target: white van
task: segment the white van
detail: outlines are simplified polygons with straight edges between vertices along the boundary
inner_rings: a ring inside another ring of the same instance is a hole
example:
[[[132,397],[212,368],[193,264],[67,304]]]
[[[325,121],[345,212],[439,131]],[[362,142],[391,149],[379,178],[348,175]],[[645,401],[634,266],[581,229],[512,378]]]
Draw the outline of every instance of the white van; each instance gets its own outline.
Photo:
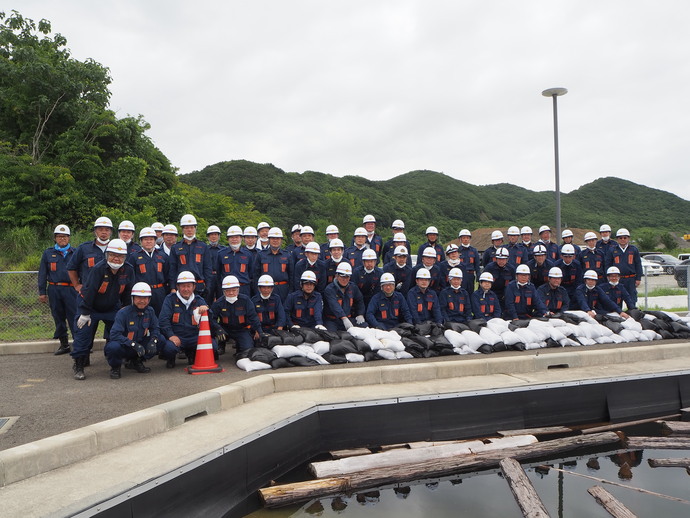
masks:
[[[682,253],[678,255],[678,259],[682,261],[685,260],[690,259],[690,253]]]

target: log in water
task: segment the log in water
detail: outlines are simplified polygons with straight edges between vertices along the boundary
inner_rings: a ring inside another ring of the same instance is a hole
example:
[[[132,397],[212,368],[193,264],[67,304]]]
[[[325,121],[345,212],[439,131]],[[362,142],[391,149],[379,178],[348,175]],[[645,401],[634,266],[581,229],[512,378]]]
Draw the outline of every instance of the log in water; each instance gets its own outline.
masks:
[[[499,464],[503,475],[509,486],[522,513],[524,518],[548,518],[549,515],[535,488],[530,481],[519,462],[511,458],[503,458]]]
[[[610,493],[600,486],[593,486],[587,490],[605,510],[615,518],[636,518],[636,515]]]

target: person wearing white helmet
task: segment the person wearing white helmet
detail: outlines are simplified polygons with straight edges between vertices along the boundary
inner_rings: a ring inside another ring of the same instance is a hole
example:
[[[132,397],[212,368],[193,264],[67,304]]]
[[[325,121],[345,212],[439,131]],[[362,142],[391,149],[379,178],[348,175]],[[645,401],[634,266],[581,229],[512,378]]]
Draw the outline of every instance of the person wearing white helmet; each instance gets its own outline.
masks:
[[[531,278],[531,282],[538,288],[548,282],[549,277],[548,274],[551,268],[555,266],[554,262],[547,258],[547,248],[541,243],[536,243],[532,250],[532,254],[533,258],[527,263],[532,273]]]
[[[178,274],[183,271],[191,272],[196,277],[196,293],[203,297],[207,290],[207,285],[212,277],[213,268],[211,254],[206,243],[198,240],[196,236],[197,220],[193,215],[187,214],[181,218],[180,223],[183,235],[183,239],[172,247],[169,259],[169,276],[168,280],[171,291],[175,291]]]
[[[210,307],[209,314],[212,330],[218,343],[218,354],[221,355],[225,353],[226,340],[230,339],[234,341],[238,353],[245,351],[254,347],[254,340],[258,340],[262,331],[261,324],[254,304],[250,298],[241,292],[239,279],[233,275],[228,275],[222,280],[221,287],[223,296],[218,298]]]
[[[484,252],[482,256],[482,265],[485,269],[494,259],[496,252],[499,248],[503,247],[504,239],[503,233],[499,230],[494,230],[491,234],[491,246],[487,248]]]
[[[499,299],[502,311],[505,312],[505,292],[509,283],[515,279],[516,267],[509,263],[509,251],[504,247],[499,247],[496,251],[494,261],[489,263],[484,269],[483,272],[491,273],[493,277],[494,281],[491,289]]]
[[[176,226],[172,224],[167,224],[169,225],[165,225],[162,232],[163,242],[160,246],[160,248],[169,258],[172,247],[177,243],[178,233]]]
[[[538,233],[540,238],[537,243],[545,246],[547,250],[547,258],[555,262],[560,258],[559,250],[559,246],[551,240],[551,228],[547,225],[542,225],[539,229]]]
[[[587,312],[589,316],[594,317],[612,312],[623,314],[622,309],[611,300],[598,284],[598,278],[597,273],[593,270],[587,270],[584,274],[584,283],[579,286],[575,292],[575,297],[576,303],[574,307],[579,310]]]
[[[445,260],[437,264],[440,274],[440,278],[441,290],[449,286],[449,273],[451,269],[456,268],[461,270],[464,278],[465,270],[465,265],[461,262],[460,257],[459,246],[454,243],[450,243],[445,250]],[[440,296],[440,289],[439,294]]]
[[[258,236],[258,232],[255,227],[251,226],[246,226],[243,230],[242,238],[243,236],[244,247],[248,250],[253,254],[254,258],[258,255],[259,250],[257,247]]]
[[[354,326],[361,327],[366,327],[365,316],[365,306],[362,293],[352,281],[352,269],[349,263],[343,261],[337,268],[335,280],[327,285],[323,293],[323,307],[324,325],[328,330],[334,332],[347,330]],[[372,250],[367,250],[370,252],[375,255]]]
[[[215,283],[216,288],[213,299],[221,298],[223,294],[221,285],[223,281],[227,276],[231,275],[236,277],[240,284],[240,293],[249,298],[252,292],[252,284],[254,272],[254,255],[244,247],[242,245],[243,229],[237,225],[233,225],[228,228],[226,233],[228,245],[221,250],[218,255],[215,267],[217,273]]]
[[[298,224],[294,224],[291,230],[290,236],[293,241],[284,249],[291,254],[295,248],[300,247],[302,243],[301,240],[301,233],[302,225]]]
[[[548,315],[548,310],[544,304],[539,293],[534,285],[530,283],[531,271],[527,265],[523,264],[516,267],[516,279],[510,282],[506,288],[505,299],[505,310],[502,317],[507,320],[523,320],[538,317],[543,317]]]
[[[321,249],[317,242],[311,241],[305,245],[302,259],[298,260],[293,269],[293,286],[298,286],[302,275],[305,271],[312,271],[315,275],[317,280],[316,291],[323,294],[327,284],[326,262],[320,259]]]
[[[399,246],[404,246],[408,250],[412,249],[410,243],[406,236],[403,232],[396,232],[391,239],[384,244],[381,255],[383,266],[384,266],[394,260],[394,251]],[[407,259],[407,264],[412,268],[412,261],[408,254]]]
[[[163,231],[165,227],[161,222],[155,222],[151,225],[150,229],[151,228],[155,231],[156,235],[156,248],[159,248],[163,243]]]
[[[424,322],[431,321],[439,324],[443,324],[443,319],[440,309],[440,305],[437,292],[430,288],[431,276],[429,271],[425,268],[421,268],[416,273],[415,279],[417,284],[411,288],[407,295],[407,301],[414,324],[419,324]],[[432,252],[434,248],[429,248]]]
[[[409,258],[408,249],[404,246],[397,246],[394,252],[393,260],[386,264],[383,268],[384,273],[391,273],[395,279],[395,290],[402,293],[406,297],[409,290],[414,285],[415,277],[409,262]]]
[[[353,269],[352,282],[359,288],[364,300],[364,308],[366,308],[372,297],[380,291],[380,279],[384,272],[377,264],[378,259],[375,252],[370,248],[362,253],[362,265]],[[362,310],[362,319],[364,314]]]
[[[269,240],[269,232],[272,227],[266,222],[262,220],[256,227],[258,235],[258,240],[257,245],[260,251],[262,250],[266,250],[270,247]]]
[[[284,330],[287,324],[285,312],[282,301],[274,291],[274,281],[270,275],[261,275],[257,281],[258,293],[252,299],[257,315],[261,324],[262,334],[275,334],[275,331]]]
[[[370,249],[367,240],[367,231],[362,226],[355,229],[353,237],[353,244],[344,251],[344,257],[351,265],[353,269],[362,265],[362,255],[365,250]]]
[[[578,259],[582,267],[583,271],[592,270],[596,271],[599,278],[600,283],[604,281],[604,255],[601,249],[596,248],[597,240],[596,234],[593,232],[587,232],[584,237],[585,246],[578,255]]]
[[[604,264],[606,270],[612,266],[618,267],[620,271],[620,282],[628,292],[633,305],[636,305],[638,297],[637,288],[640,284],[644,273],[641,262],[641,257],[639,251],[635,246],[630,244],[630,232],[625,228],[619,228],[616,233],[616,239],[617,245],[611,248],[606,252]]]
[[[294,267],[301,259],[304,259],[304,252],[307,244],[314,242],[315,232],[311,226],[307,225],[301,227],[300,234],[301,244],[293,249],[290,253],[291,260]]]
[[[118,226],[118,238],[122,240],[127,244],[128,250],[128,255],[138,251],[142,248],[133,240],[135,230],[135,226],[131,221],[127,220],[122,220]]]
[[[148,373],[151,369],[144,364],[145,361],[163,352],[167,341],[160,333],[159,322],[154,310],[150,305],[151,295],[151,290],[148,284],[144,282],[136,282],[132,288],[131,293],[132,302],[118,311],[107,342],[104,348],[104,354],[110,367],[110,379],[121,379],[121,364],[126,360],[125,368],[134,370],[139,373]],[[169,342],[168,347],[170,352],[174,353],[174,346]],[[152,239],[155,247],[155,232],[151,229],[153,235]]]
[[[89,356],[98,323],[103,320],[105,327],[105,336],[108,337],[117,312],[121,307],[130,303],[130,292],[134,283],[134,272],[132,266],[126,263],[127,253],[127,246],[125,242],[119,239],[113,239],[108,243],[105,253],[105,259],[96,264],[91,270],[78,298],[76,315],[78,315],[71,355],[74,360],[74,378],[78,380],[85,380],[84,367],[90,365]]]
[[[555,262],[555,266],[560,268],[563,274],[561,286],[565,288],[574,305],[575,289],[583,282],[582,278],[583,272],[580,262],[575,259],[576,252],[572,244],[565,244],[561,249],[561,258]]]
[[[478,319],[489,320],[493,318],[500,318],[502,314],[500,302],[497,296],[492,290],[494,279],[492,274],[488,272],[483,272],[478,278],[479,288],[471,295],[473,318]]]
[[[531,252],[534,245],[532,242],[533,232],[531,227],[528,226],[524,226],[520,229],[522,245],[526,248]]]
[[[464,323],[472,319],[471,296],[462,286],[462,282],[464,274],[462,269],[454,267],[448,271],[448,286],[443,289],[439,295],[439,300],[441,312],[444,322],[449,322]],[[447,250],[445,255],[448,256]]]
[[[617,266],[612,266],[607,269],[607,282],[600,284],[601,287],[604,292],[618,307],[623,308],[624,303],[627,310],[636,309],[636,305],[626,288],[620,283],[620,270]],[[630,316],[626,313],[621,314],[625,319]]]
[[[286,318],[288,327],[306,327],[327,330],[323,324],[323,302],[322,295],[316,291],[316,277],[312,271],[305,271],[302,275],[300,281],[300,289],[294,291],[288,295],[285,305]]]
[[[275,283],[274,290],[284,304],[292,289],[292,275],[293,267],[292,258],[290,253],[281,248],[283,239],[283,234],[281,229],[277,227],[272,227],[268,233],[269,248],[265,250],[261,250],[256,259],[254,266],[253,282],[256,283],[259,277],[265,274],[270,275]],[[257,286],[254,286],[254,293],[258,292]]]
[[[432,247],[426,247],[419,258],[417,264],[412,269],[413,279],[417,279],[417,272],[423,269],[427,271],[430,275],[429,288],[434,291],[438,295],[443,287],[442,275],[439,267],[437,263],[437,257],[435,249]]]
[[[95,237],[94,241],[85,242],[78,246],[68,262],[67,268],[71,283],[75,290],[80,293],[83,285],[86,281],[88,276],[89,270],[105,258],[105,249],[110,240],[113,229],[113,225],[110,219],[106,217],[98,217],[94,224],[94,231]]]
[[[418,247],[417,256],[419,258],[423,257],[423,253],[426,248],[433,248],[436,254],[436,262],[441,262],[445,260],[445,256],[444,251],[442,245],[438,242],[439,234],[438,229],[434,226],[430,226],[426,228],[425,233],[427,241]]]
[[[149,286],[152,293],[150,302],[149,303],[158,317],[162,307],[163,301],[168,291],[167,285],[167,281],[169,277],[169,266],[167,257],[163,251],[156,248],[156,232],[150,227],[143,227],[139,233],[139,239],[142,249],[138,252],[133,253],[128,256],[127,262],[133,266],[134,274],[134,281],[138,283],[143,282]]]
[[[574,244],[574,235],[571,229],[564,229],[561,234],[562,239],[561,250],[564,245],[569,244],[574,247],[576,259],[578,258],[581,252],[581,246]]]
[[[383,250],[383,241],[381,236],[376,233],[376,218],[372,215],[366,215],[363,219],[362,225],[366,231],[366,242],[369,248],[375,252],[377,256],[377,264]]]
[[[325,232],[326,236],[326,240],[321,246],[321,259],[327,262],[330,257],[330,242],[334,239],[339,239],[339,230],[337,226],[332,224],[327,226]]]
[[[562,270],[557,267],[553,267],[549,270],[548,277],[548,282],[541,285],[537,290],[542,298],[547,309],[552,315],[566,311],[570,308],[571,300],[566,290],[561,285],[561,280],[563,276]]]
[[[516,226],[512,226],[507,230],[508,238],[508,244],[504,246],[509,250],[509,262],[516,267],[521,264],[526,264],[531,258],[530,250],[520,242],[520,229]]]
[[[76,308],[76,293],[73,287],[67,267],[70,259],[75,253],[75,248],[70,245],[71,231],[67,225],[59,224],[54,228],[54,245],[44,251],[39,265],[38,284],[39,302],[48,303],[55,326],[55,331],[52,339],[58,339],[60,344],[54,355],[61,355],[70,352],[70,347],[68,339],[68,327],[74,338],[74,324]]]
[[[605,258],[607,253],[610,248],[614,248],[616,245],[616,241],[611,239],[611,234],[612,230],[609,224],[601,224],[599,231],[600,235],[600,239],[597,241],[596,248],[601,250]]]
[[[331,283],[335,279],[337,266],[343,261],[344,248],[344,244],[341,239],[337,238],[332,240],[328,243],[329,248],[328,259],[325,260],[326,265],[327,283]]]
[[[462,287],[471,295],[475,288],[475,279],[480,267],[481,256],[476,248],[471,245],[472,234],[469,229],[462,229],[458,236],[460,241],[459,254],[460,261],[463,266],[463,274]]]
[[[366,309],[366,320],[369,326],[376,329],[389,330],[399,326],[402,323],[412,323],[412,317],[405,297],[400,291],[396,290],[396,280],[392,273],[385,273],[381,276],[380,283],[380,290],[371,300]]]
[[[194,361],[198,339],[201,316],[209,310],[209,306],[202,296],[195,293],[197,283],[195,275],[189,271],[181,271],[176,278],[177,290],[166,296],[159,318],[161,334],[174,345],[175,349],[170,352],[163,352],[167,368],[174,368],[177,352],[183,352],[187,358],[188,365],[192,365]],[[218,346],[216,340],[212,338],[212,348],[217,354]]]
[[[206,234],[208,242],[208,252],[210,256],[211,268],[211,275],[208,279],[206,285],[206,289],[202,296],[211,304],[216,298],[217,286],[217,270],[218,256],[225,248],[221,243],[220,239],[221,231],[217,225],[211,225],[206,229]]]

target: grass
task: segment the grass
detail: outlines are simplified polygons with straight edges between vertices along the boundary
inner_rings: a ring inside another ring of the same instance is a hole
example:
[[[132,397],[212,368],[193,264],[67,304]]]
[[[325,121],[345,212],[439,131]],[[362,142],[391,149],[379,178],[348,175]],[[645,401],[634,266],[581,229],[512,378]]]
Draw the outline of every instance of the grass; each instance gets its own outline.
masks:
[[[681,288],[658,287],[651,290],[647,293],[647,297],[668,296],[683,295],[687,295],[687,289]],[[645,293],[638,291],[638,297],[642,296],[643,297]]]

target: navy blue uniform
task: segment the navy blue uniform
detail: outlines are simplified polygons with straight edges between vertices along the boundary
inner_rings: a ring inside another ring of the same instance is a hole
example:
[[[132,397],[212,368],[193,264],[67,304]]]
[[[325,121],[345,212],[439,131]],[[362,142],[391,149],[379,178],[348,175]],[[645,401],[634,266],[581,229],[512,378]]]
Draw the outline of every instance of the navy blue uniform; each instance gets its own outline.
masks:
[[[559,259],[555,264],[562,272],[563,274],[561,286],[566,289],[571,300],[574,300],[575,290],[577,287],[583,283],[583,272],[580,264],[577,260],[573,260],[570,264],[566,264],[563,259]],[[574,307],[570,309],[576,309]]]
[[[94,266],[105,258],[104,252],[106,245],[99,246],[95,240],[80,245],[76,248],[75,252],[70,258],[67,267],[68,271],[76,271],[80,283],[85,284],[89,272]]]
[[[588,289],[586,285],[582,284],[575,290],[575,296],[577,303],[577,308],[583,311],[594,311],[598,314],[605,314],[611,312],[622,313],[621,308],[614,303],[605,293],[602,289],[600,285],[596,285],[593,289]]]
[[[192,299],[188,307],[180,300],[177,293],[170,293],[165,298],[159,319],[160,329],[162,335],[168,340],[173,336],[177,336],[181,342],[180,348],[183,350],[190,360],[195,356],[198,340],[200,316],[198,320],[194,314],[194,310],[201,306],[207,306],[206,301],[200,296],[193,294]],[[212,338],[212,348],[217,352],[217,342]]]
[[[323,325],[323,300],[321,294],[315,291],[308,296],[301,290],[297,290],[288,295],[285,305],[286,318],[288,326],[298,325],[301,327],[314,327],[317,325]]]
[[[463,323],[472,319],[471,297],[469,293],[461,287],[457,289],[450,286],[441,291],[439,295],[439,300],[442,317],[444,322],[452,322]]]
[[[292,288],[292,269],[293,267],[289,253],[283,250],[279,249],[274,253],[271,248],[259,252],[254,269],[254,274],[253,281],[256,293],[258,292],[257,283],[260,276],[265,274],[270,275],[273,279],[275,284],[274,291],[281,299],[284,304]]]
[[[526,264],[530,259],[530,255],[529,250],[520,243],[513,244],[509,244],[505,246],[508,250],[509,254],[509,263],[513,264],[516,267],[521,264]]]
[[[511,281],[506,289],[505,298],[506,311],[502,314],[506,320],[521,319],[525,319],[537,317],[543,317],[548,311],[537,291],[536,287],[530,283],[521,286],[515,281]]]
[[[489,320],[492,318],[501,318],[502,312],[499,300],[495,293],[491,290],[485,292],[482,288],[478,288],[471,296],[472,308],[474,319],[480,319]]]
[[[331,282],[335,279],[337,267],[343,261],[348,262],[343,258],[337,262],[331,258],[326,262],[326,282],[327,284]]]
[[[423,293],[418,286],[414,286],[409,291],[407,295],[407,300],[413,323],[418,324],[427,321],[432,321],[440,324],[443,323],[443,318],[441,313],[439,300],[436,292],[428,287]]]
[[[421,262],[421,258],[425,249],[430,247],[435,249],[436,254],[436,262],[439,263],[445,260],[445,255],[443,247],[437,242],[433,243],[427,242],[419,246],[417,253],[418,260]]]
[[[364,301],[364,306],[366,307],[374,295],[380,291],[380,279],[384,272],[381,268],[375,267],[371,273],[367,273],[363,266],[357,268],[353,271],[352,280],[362,294]]]
[[[494,279],[492,286],[492,290],[499,300],[503,311],[505,308],[505,290],[510,282],[515,279],[515,275],[516,267],[507,262],[503,268],[499,267],[497,262],[492,262],[484,268],[483,272],[487,272],[492,274]]]
[[[551,241],[547,243],[541,240],[536,243],[542,245],[546,248],[547,252],[547,258],[554,262],[560,259],[560,250],[559,246],[555,243]]]
[[[382,254],[382,264],[385,265],[394,260],[394,253],[396,246],[392,238],[383,245]],[[411,256],[409,255],[411,248],[410,240],[406,240],[401,246],[405,246],[407,251],[408,251],[407,262],[408,265],[412,266]]]
[[[134,272],[135,282],[145,282],[151,289],[152,293],[150,305],[154,310],[158,316],[162,307],[163,301],[169,290],[168,288],[169,270],[168,256],[163,252],[159,250],[155,250],[150,254],[143,250],[132,254],[128,257],[127,262],[132,265]]]
[[[548,282],[548,274],[551,268],[555,266],[554,262],[548,259],[547,259],[540,265],[537,264],[536,259],[532,259],[526,264],[529,266],[531,274],[531,281],[537,288],[544,284]]]
[[[215,300],[218,288],[217,271],[218,255],[227,248],[219,243],[214,244],[208,244],[208,251],[210,255],[210,259],[212,268],[211,276],[208,281],[206,291],[203,295],[204,298],[211,302]],[[254,264],[254,256],[250,260],[250,266]]]
[[[485,250],[482,256],[482,266],[485,268],[490,264],[495,261],[495,255],[498,248],[492,245]],[[499,248],[504,246],[500,245]]]
[[[413,323],[413,318],[404,295],[398,291],[394,291],[389,298],[382,292],[377,293],[372,299],[367,307],[366,314],[366,319],[369,326],[379,329],[388,330],[396,327],[402,323]]]
[[[283,304],[279,296],[274,291],[268,299],[264,299],[260,294],[255,295],[252,299],[257,315],[261,324],[262,333],[269,333],[280,328],[285,328],[287,324],[286,316]]]
[[[623,307],[623,303],[625,302],[627,310],[633,309],[637,308],[628,292],[620,282],[614,287],[610,282],[606,282],[600,285],[604,292],[615,304],[621,308]]]
[[[463,274],[463,281],[466,274],[465,265],[461,262],[455,265],[450,265],[447,259],[444,261],[435,265],[438,266],[440,274],[440,282],[441,290],[449,286],[449,282],[448,275],[452,268],[457,268],[461,270]]]
[[[206,244],[195,239],[190,242],[183,240],[172,246],[169,258],[169,283],[170,289],[176,289],[176,282],[179,272],[188,271],[195,275],[196,283],[195,293],[201,297],[206,290],[206,284],[210,279],[212,275],[213,267],[211,263],[211,255]]]
[[[311,271],[315,274],[317,282],[316,283],[316,291],[322,294],[327,285],[327,272],[326,263],[318,258],[313,265],[309,263],[306,258],[300,260],[294,265],[293,282],[293,286],[299,286],[301,281],[302,274],[306,271]]]
[[[237,251],[233,251],[229,246],[219,252],[217,257],[216,268],[217,274],[216,279],[217,287],[215,296],[220,299],[223,295],[222,290],[222,282],[225,277],[231,275],[235,276],[238,280],[240,284],[240,293],[249,297],[252,291],[253,272],[254,264],[254,255],[244,247],[240,247]]]
[[[392,273],[395,279],[396,290],[406,296],[410,289],[414,284],[415,281],[413,272],[411,267],[406,264],[402,267],[400,267],[394,262],[390,262],[383,267],[384,273]]]
[[[441,272],[439,267],[436,263],[428,270],[431,278],[430,279],[429,289],[433,290],[438,294],[443,289]],[[413,282],[415,282],[417,273],[420,269],[426,268],[420,261],[412,270],[412,276]]]
[[[637,299],[637,289],[636,282],[641,280],[643,273],[640,254],[637,248],[632,245],[628,245],[624,251],[619,245],[609,249],[605,259],[605,270],[612,266],[618,267],[620,271],[620,282],[627,290],[634,305],[636,305]]]
[[[383,250],[383,241],[381,236],[375,233],[374,232],[373,236],[367,236],[366,245],[377,254],[377,263],[381,259]],[[355,247],[354,236],[351,243],[351,247]]]
[[[236,301],[233,303],[228,302],[225,297],[221,297],[216,300],[210,308],[209,315],[209,319],[215,335],[222,329],[236,343],[238,352],[252,348],[254,346],[253,333],[261,333],[261,323],[258,317],[254,304],[250,298],[240,292]]]
[[[368,249],[366,245],[361,248],[356,247],[358,246],[352,246],[347,248],[346,248],[343,254],[344,259],[348,261],[351,265],[353,270],[363,265],[362,259],[362,255],[364,251]]]
[[[604,274],[604,256],[601,250],[597,249],[591,250],[588,248],[583,248],[579,255],[578,259],[582,267],[583,272],[590,270],[596,271],[600,283],[605,281]]]
[[[39,295],[47,295],[51,312],[55,325],[54,339],[66,337],[68,325],[73,337],[75,333],[76,293],[72,285],[67,269],[70,258],[74,255],[75,249],[71,245],[64,251],[60,251],[54,246],[45,250],[41,258],[38,277],[38,289]]]
[[[480,257],[476,248],[471,246],[465,246],[461,244],[459,250],[459,259],[464,267],[463,274],[462,287],[470,294],[474,291],[475,279],[480,267]]]
[[[558,286],[556,289],[552,289],[550,285],[547,283],[540,286],[537,290],[541,297],[548,311],[554,313],[558,313],[570,309],[571,301],[567,291],[562,286]]]
[[[617,247],[618,246],[617,242],[613,239],[609,239],[605,241],[603,239],[599,239],[595,245],[596,249],[601,251],[605,258],[609,250]]]
[[[337,279],[327,285],[323,293],[323,300],[324,306],[323,313],[325,326],[331,331],[346,330],[341,318],[346,317],[352,320],[357,316],[364,316],[365,312],[365,306],[362,293],[353,282],[349,282],[344,288],[339,285]],[[351,322],[356,326],[355,322]]]

